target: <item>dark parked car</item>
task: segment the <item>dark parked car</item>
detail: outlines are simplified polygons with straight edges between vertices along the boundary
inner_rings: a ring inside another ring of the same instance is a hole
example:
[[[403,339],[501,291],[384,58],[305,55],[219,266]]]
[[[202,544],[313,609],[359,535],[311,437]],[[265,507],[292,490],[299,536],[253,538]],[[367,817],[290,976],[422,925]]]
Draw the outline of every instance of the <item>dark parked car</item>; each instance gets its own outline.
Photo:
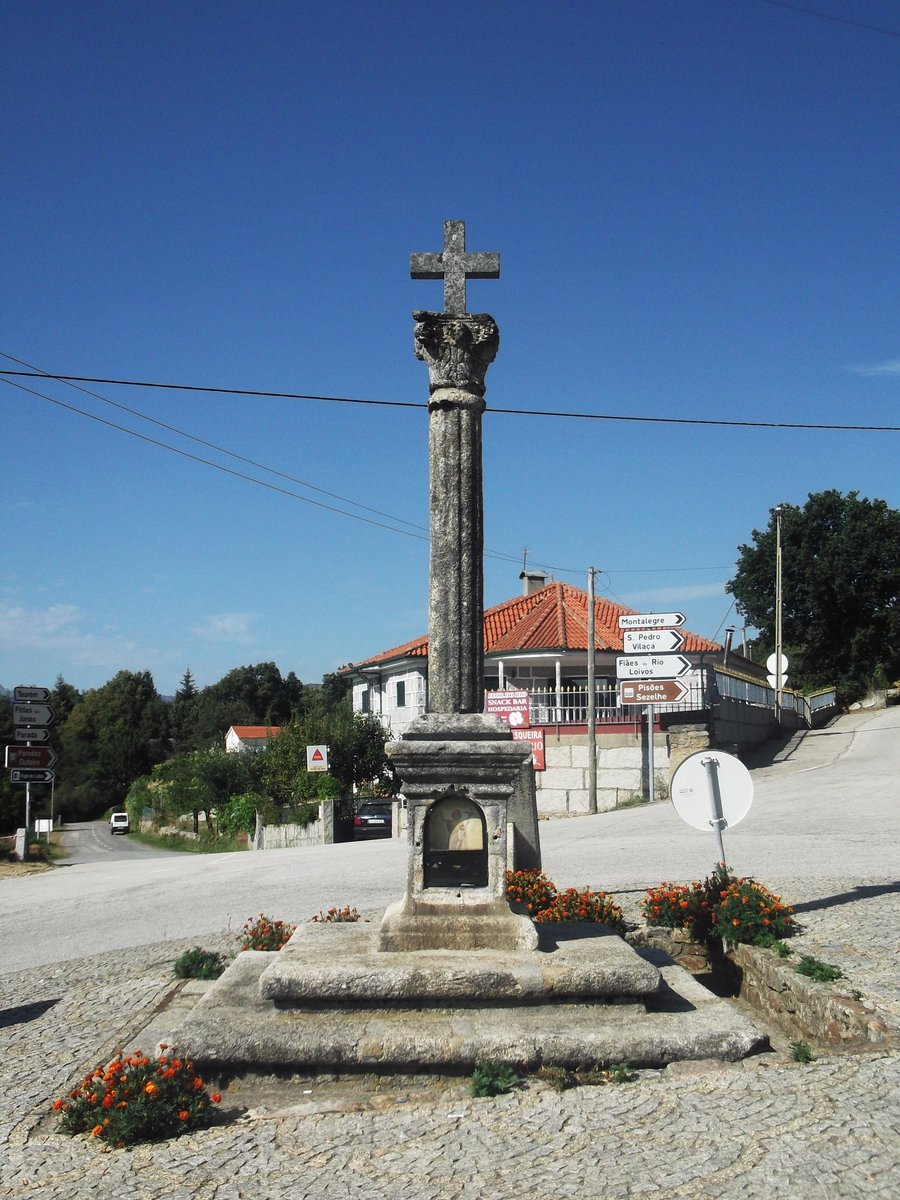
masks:
[[[390,836],[392,831],[392,805],[390,801],[371,800],[362,802],[354,819],[354,839]]]

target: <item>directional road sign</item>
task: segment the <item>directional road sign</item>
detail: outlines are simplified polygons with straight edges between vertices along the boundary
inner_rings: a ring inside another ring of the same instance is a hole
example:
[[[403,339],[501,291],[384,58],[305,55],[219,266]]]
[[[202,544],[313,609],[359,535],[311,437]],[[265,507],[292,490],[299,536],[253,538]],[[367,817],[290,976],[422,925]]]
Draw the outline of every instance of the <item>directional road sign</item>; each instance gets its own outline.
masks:
[[[619,629],[658,629],[676,626],[682,626],[685,622],[686,618],[684,614],[677,612],[670,612],[666,613],[628,614],[621,614],[618,619]]]
[[[44,746],[13,746],[7,745],[5,752],[5,767],[10,768],[38,768],[43,769],[53,767],[57,760],[57,754],[52,748]]]
[[[679,651],[685,643],[685,636],[674,629],[662,629],[658,630],[628,630],[624,632],[624,649],[626,653],[661,653]]]
[[[55,779],[55,773],[50,770],[26,769],[15,769],[10,772],[11,783],[52,783]]]
[[[621,704],[666,704],[677,703],[686,698],[689,693],[688,688],[678,680],[622,680],[619,685]]]
[[[27,686],[15,686],[14,691],[13,698],[15,702],[19,702],[31,704],[46,702],[51,698],[51,690],[45,687]]]
[[[40,704],[13,703],[13,722],[15,726],[48,726],[52,724],[55,718],[54,710],[48,705]]]
[[[19,743],[24,742],[32,742],[37,743],[49,741],[52,735],[50,728],[32,727],[16,727],[13,732],[14,740]]]
[[[674,654],[648,654],[644,655],[617,657],[616,662],[617,678],[621,680],[674,679],[691,671],[692,664],[685,656]]]

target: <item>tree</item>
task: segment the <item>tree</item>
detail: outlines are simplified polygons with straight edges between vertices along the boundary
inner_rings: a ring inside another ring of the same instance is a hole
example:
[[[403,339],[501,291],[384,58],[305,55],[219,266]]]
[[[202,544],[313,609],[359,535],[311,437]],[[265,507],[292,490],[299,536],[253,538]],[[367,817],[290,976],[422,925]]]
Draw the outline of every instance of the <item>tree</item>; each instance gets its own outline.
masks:
[[[180,685],[169,708],[169,723],[173,750],[178,754],[196,747],[196,732],[200,694],[189,667],[180,681]]]
[[[900,676],[900,513],[883,502],[830,490],[810,495],[804,507],[781,504],[783,648],[789,659],[789,684],[807,691],[834,685],[844,704],[860,697],[872,686],[882,686]],[[736,575],[727,585],[749,623],[761,632],[757,647],[764,655],[774,649],[775,600],[776,518],[773,508],[766,530],[752,532],[752,544],[740,546]]]
[[[237,724],[253,724],[279,726],[289,721],[294,714],[302,710],[304,699],[304,686],[292,671],[284,679],[274,661],[251,666],[239,667],[229,672],[218,682],[202,690],[196,698],[196,719],[193,731],[193,744],[201,746],[210,744],[223,737],[229,726]]]
[[[168,745],[166,709],[157,692],[150,672],[121,671],[100,689],[89,690],[71,712],[60,732],[60,780],[57,792],[59,810],[69,817],[97,816],[109,807],[121,805],[133,781],[166,756]]]

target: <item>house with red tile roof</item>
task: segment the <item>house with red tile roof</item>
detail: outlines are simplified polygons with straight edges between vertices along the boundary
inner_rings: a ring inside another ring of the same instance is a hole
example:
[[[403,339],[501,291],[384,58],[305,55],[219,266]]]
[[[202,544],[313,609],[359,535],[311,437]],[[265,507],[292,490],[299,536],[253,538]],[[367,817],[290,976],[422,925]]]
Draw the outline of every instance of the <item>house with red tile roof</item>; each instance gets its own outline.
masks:
[[[532,722],[557,725],[584,724],[587,680],[588,600],[587,591],[536,573],[525,576],[524,593],[484,611],[485,688],[489,691],[526,689],[532,694]],[[376,714],[398,736],[426,708],[428,637],[424,635],[340,669],[352,682],[354,710]],[[597,690],[608,695],[607,708],[616,708],[616,658],[625,650],[618,617],[635,612],[604,598],[595,598],[595,675]],[[702,667],[722,658],[725,649],[720,644],[682,629],[684,643],[679,652],[696,665],[687,681],[692,688],[697,687]],[[574,695],[583,692],[580,705],[574,702]],[[691,707],[687,700],[680,707]]]
[[[542,769],[535,753],[538,810],[542,815],[586,811],[587,729],[588,596],[586,590],[535,573],[523,574],[523,593],[484,611],[485,691],[528,691],[530,737],[544,748]],[[617,689],[616,658],[624,652],[624,636],[618,618],[635,612],[604,598],[595,598],[595,666],[599,808],[610,808],[647,787],[646,708],[621,705]],[[340,669],[352,685],[354,711],[375,715],[398,737],[426,710],[428,637],[423,635]],[[655,772],[668,769],[668,726],[709,720],[709,689],[715,666],[722,662],[726,649],[717,642],[680,629],[685,641],[679,652],[691,662],[691,670],[681,678],[689,692],[680,703],[657,706],[654,740]],[[731,663],[757,677],[762,670],[735,654]]]
[[[280,731],[280,727],[252,725],[230,726],[225,736],[225,748],[227,752],[239,752],[247,750],[256,751],[264,750],[268,743],[268,739],[277,735]]]

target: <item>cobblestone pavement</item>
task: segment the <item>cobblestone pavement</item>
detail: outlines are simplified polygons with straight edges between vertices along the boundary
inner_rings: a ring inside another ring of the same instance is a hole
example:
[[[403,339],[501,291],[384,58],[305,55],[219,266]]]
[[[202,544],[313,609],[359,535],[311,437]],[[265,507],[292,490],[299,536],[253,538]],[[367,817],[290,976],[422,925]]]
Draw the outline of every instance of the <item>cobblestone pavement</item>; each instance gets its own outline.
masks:
[[[118,952],[0,977],[0,1024],[4,1028],[0,1076],[6,1104],[1,1121],[0,1197],[65,1199],[91,1196],[223,1200],[291,1197],[486,1200],[525,1196],[539,1200],[561,1197],[801,1198],[896,1197],[900,1192],[900,1055],[890,1048],[820,1055],[808,1066],[792,1062],[784,1038],[774,1037],[775,1051],[738,1064],[680,1064],[663,1071],[640,1072],[633,1083],[555,1092],[537,1079],[510,1096],[489,1100],[471,1099],[463,1081],[394,1080],[375,1088],[372,1081],[294,1080],[254,1089],[238,1081],[226,1091],[218,1125],[165,1144],[104,1153],[96,1142],[57,1134],[48,1105],[91,1067],[130,1042],[175,987],[171,965],[187,941]],[[895,897],[887,882],[836,880],[827,892],[841,901],[809,910],[799,948],[840,965],[865,996],[895,1023],[900,1016],[896,987]],[[207,946],[226,950],[234,935],[223,935]],[[788,895],[803,906],[800,881]]]
[[[821,1052],[808,1066],[792,1062],[786,1037],[773,1034],[774,1050],[738,1064],[688,1063],[638,1074],[634,1082],[556,1092],[534,1077],[512,1095],[489,1100],[471,1099],[464,1080],[339,1080],[236,1081],[226,1089],[217,1125],[167,1143],[105,1153],[94,1140],[58,1134],[48,1106],[91,1068],[134,1039],[176,987],[171,964],[191,940],[134,948],[0,975],[0,1198],[187,1200],[304,1200],[413,1200],[570,1200],[648,1196],[660,1199],[892,1200],[900,1194],[900,1056],[896,1042],[855,1052]],[[871,876],[804,879],[799,862],[795,874],[764,881],[795,906],[802,929],[795,947],[841,967],[852,987],[893,1026],[900,1027],[896,901],[900,883],[887,867],[879,875],[874,852]],[[234,949],[234,935],[203,939],[207,949]],[[639,894],[621,895],[628,916],[636,916]]]

